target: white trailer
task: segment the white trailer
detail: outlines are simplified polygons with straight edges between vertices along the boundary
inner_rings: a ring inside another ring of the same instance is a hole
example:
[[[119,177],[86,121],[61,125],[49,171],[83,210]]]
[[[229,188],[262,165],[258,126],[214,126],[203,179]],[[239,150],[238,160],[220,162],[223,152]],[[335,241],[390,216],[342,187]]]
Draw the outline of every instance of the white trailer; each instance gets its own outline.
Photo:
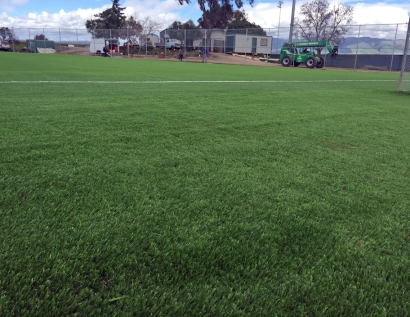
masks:
[[[105,39],[98,38],[96,39],[91,39],[90,46],[90,52],[93,54],[97,54],[98,50],[100,54],[103,52],[103,49],[105,45]]]
[[[226,36],[226,45],[225,43],[226,52],[240,53],[259,54],[270,54],[272,50],[272,36],[253,35],[251,34],[245,35],[247,34],[232,34]]]
[[[4,40],[1,40],[0,43],[0,50],[5,51],[11,51],[11,48],[9,42]]]

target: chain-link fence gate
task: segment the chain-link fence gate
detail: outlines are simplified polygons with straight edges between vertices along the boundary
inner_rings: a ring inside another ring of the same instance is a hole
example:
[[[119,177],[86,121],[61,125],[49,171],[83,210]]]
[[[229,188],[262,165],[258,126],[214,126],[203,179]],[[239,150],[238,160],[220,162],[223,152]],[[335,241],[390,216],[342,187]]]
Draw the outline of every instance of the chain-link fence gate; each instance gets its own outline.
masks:
[[[410,16],[409,19],[407,34],[405,43],[405,47],[403,55],[402,65],[400,75],[398,90],[401,91],[409,92],[410,93],[410,44],[409,37],[410,39]]]

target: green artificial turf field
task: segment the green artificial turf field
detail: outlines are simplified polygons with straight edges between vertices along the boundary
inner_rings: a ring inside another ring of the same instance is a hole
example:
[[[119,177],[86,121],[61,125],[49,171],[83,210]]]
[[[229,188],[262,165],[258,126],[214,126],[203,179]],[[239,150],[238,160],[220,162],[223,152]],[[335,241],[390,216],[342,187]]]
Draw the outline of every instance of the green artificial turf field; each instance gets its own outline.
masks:
[[[410,315],[410,95],[396,92],[398,73],[384,73],[259,67],[52,55],[0,53],[0,316],[406,316]]]

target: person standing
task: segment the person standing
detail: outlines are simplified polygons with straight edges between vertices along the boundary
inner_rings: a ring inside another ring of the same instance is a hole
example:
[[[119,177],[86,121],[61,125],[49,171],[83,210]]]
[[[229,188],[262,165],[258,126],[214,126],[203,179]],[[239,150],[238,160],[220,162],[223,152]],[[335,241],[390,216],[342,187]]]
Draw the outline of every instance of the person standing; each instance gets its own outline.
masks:
[[[208,49],[205,47],[204,46],[203,53],[203,62],[206,63],[207,61]]]
[[[183,56],[184,52],[182,46],[179,50],[179,60],[182,61],[183,60]]]
[[[107,46],[105,45],[103,48],[103,53],[104,57],[107,57],[108,56],[108,52],[109,50]]]

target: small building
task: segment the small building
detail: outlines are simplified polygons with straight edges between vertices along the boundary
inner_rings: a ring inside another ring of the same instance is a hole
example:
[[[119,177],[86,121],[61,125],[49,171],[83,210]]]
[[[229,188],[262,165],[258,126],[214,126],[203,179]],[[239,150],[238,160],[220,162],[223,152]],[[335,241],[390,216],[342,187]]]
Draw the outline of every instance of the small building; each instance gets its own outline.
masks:
[[[43,49],[55,49],[55,43],[54,41],[46,40],[26,40],[26,48],[30,50],[32,52],[39,52],[38,48]]]
[[[253,35],[251,34],[248,35],[244,34],[233,34],[226,36],[226,43],[225,47],[226,53],[233,53],[266,54],[270,54],[272,50],[272,36]]]
[[[140,35],[139,39],[140,45],[141,47],[148,46],[152,46],[156,43],[160,42],[160,39],[158,35],[151,33],[147,35]]]
[[[192,40],[187,40],[187,46],[190,47],[202,49],[206,44],[208,40],[208,42],[209,48],[211,52],[218,52],[223,53],[225,48],[224,49],[225,43],[225,30],[215,29],[211,30],[203,30],[203,37],[201,38],[196,39]]]

